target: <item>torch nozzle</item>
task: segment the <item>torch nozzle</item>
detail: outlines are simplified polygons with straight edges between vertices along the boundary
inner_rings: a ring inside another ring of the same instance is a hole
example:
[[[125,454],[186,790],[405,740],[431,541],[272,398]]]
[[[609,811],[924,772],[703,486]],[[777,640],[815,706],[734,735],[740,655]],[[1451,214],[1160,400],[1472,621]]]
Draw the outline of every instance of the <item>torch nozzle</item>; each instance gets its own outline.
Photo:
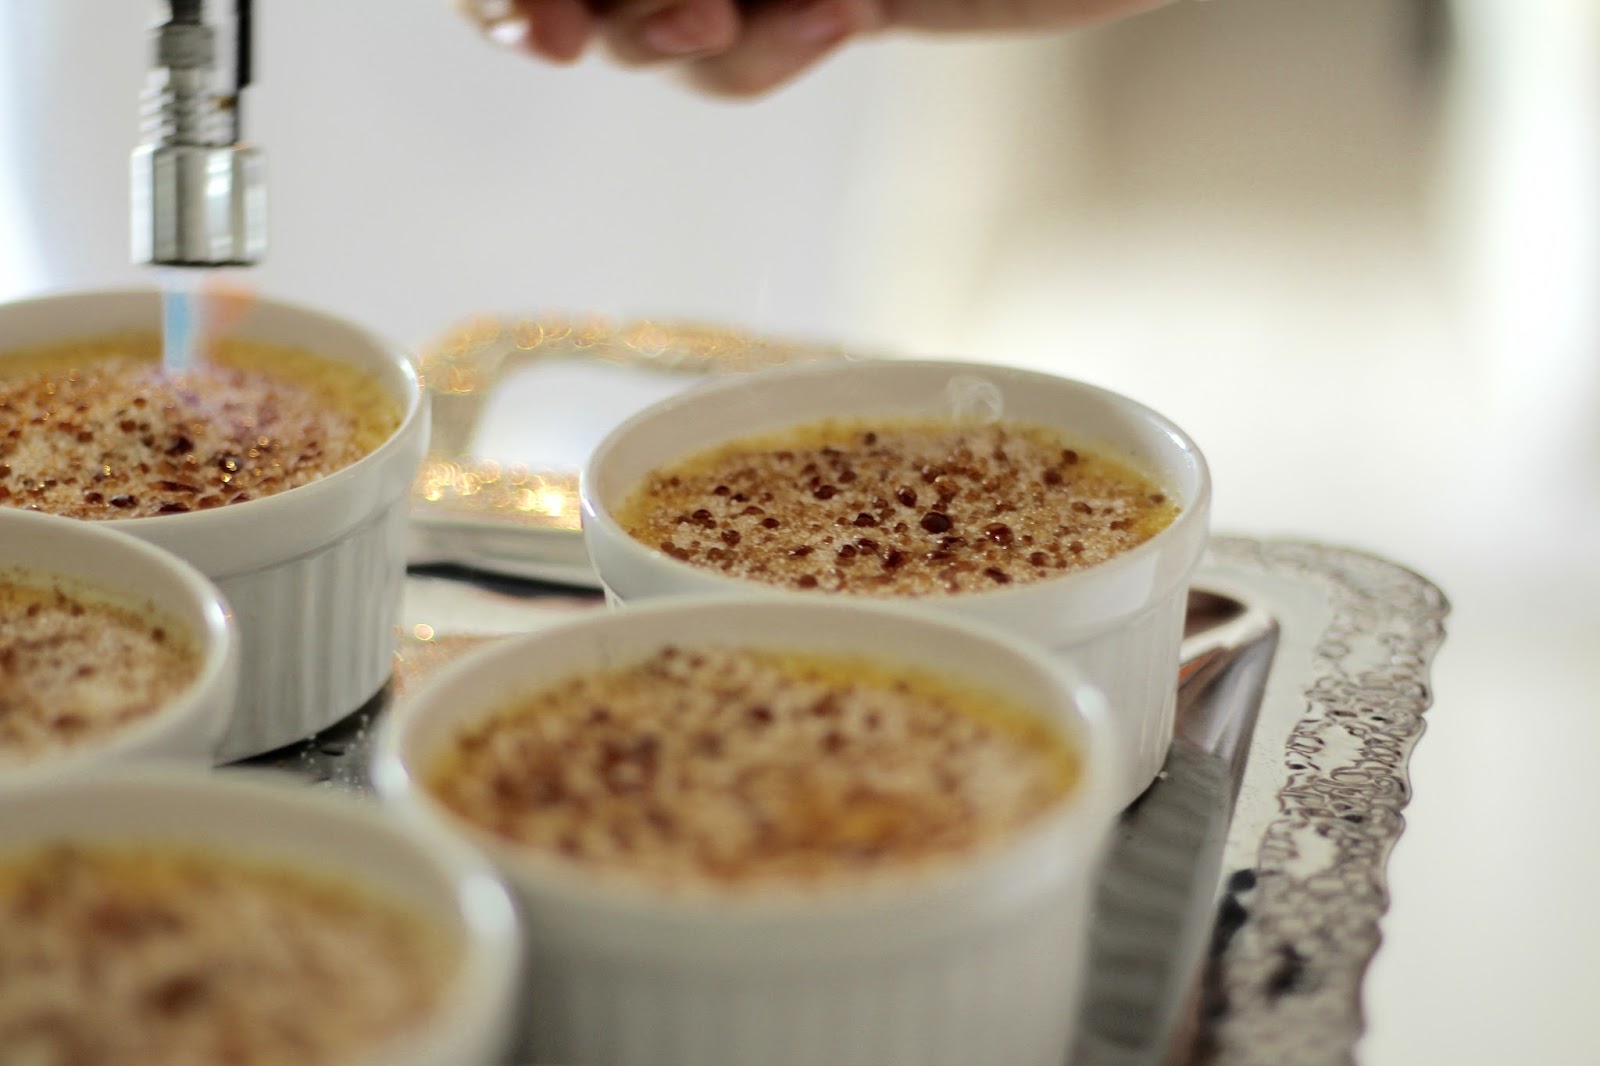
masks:
[[[219,92],[216,82],[217,32],[205,19],[204,0],[169,0],[170,20],[153,27],[152,65],[146,94],[144,135],[132,158],[132,251],[135,262],[173,266],[254,265],[266,247],[264,160],[260,150],[241,141],[241,91],[249,77],[250,0],[238,0],[235,15],[235,82],[230,92]]]

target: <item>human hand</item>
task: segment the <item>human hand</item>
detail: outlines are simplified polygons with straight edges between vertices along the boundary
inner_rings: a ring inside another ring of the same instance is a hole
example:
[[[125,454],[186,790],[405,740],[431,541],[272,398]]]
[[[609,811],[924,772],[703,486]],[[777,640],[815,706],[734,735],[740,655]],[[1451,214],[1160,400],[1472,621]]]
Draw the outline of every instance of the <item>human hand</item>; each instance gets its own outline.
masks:
[[[628,66],[676,66],[695,87],[714,95],[755,97],[791,80],[850,39],[890,29],[939,32],[1043,31],[1108,19],[1155,6],[1165,0],[458,0],[464,12],[494,40],[548,61],[566,64],[577,60],[594,40],[600,40],[616,61]]]

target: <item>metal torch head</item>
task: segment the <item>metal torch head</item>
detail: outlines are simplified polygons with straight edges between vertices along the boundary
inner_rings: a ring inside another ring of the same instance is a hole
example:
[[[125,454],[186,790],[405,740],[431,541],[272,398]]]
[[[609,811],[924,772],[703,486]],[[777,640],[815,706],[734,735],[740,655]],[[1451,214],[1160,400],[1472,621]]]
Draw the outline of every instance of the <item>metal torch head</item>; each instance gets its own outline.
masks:
[[[151,72],[146,97],[144,142],[133,152],[131,174],[132,255],[137,263],[179,266],[251,266],[263,256],[266,246],[266,201],[264,156],[259,149],[240,141],[242,90],[248,79],[248,3],[239,3],[234,36],[237,65],[231,91],[219,92],[216,83],[216,31],[203,20],[204,5],[198,0],[171,0],[171,19],[154,27]]]
[[[246,145],[145,144],[134,150],[132,162],[132,218],[133,256],[136,262],[180,266],[224,266],[253,265],[261,259],[266,249],[266,203],[263,154],[256,148]]]

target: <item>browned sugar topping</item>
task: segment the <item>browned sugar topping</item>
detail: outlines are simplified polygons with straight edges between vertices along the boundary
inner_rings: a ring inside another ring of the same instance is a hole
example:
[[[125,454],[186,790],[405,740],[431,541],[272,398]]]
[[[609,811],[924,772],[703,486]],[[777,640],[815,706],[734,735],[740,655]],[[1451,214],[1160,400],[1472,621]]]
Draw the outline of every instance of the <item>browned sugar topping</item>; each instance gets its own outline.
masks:
[[[1178,508],[1154,482],[1113,458],[1069,443],[1046,428],[1015,423],[963,424],[945,420],[913,422],[830,421],[724,445],[654,472],[618,511],[623,527],[636,539],[675,558],[734,576],[792,588],[911,596],[988,590],[1090,567],[1142,543],[1173,522]]]
[[[235,341],[224,342],[201,367],[175,377],[161,371],[155,337],[139,335],[0,355],[0,504],[80,518],[128,518],[191,512],[259,498],[315,481],[362,458],[398,426],[399,412],[377,383],[355,369],[290,348]]]
[[[669,649],[630,665],[578,675],[536,692],[461,734],[426,778],[429,789],[458,814],[509,841],[589,867],[634,875],[657,885],[808,885],[877,875],[923,862],[972,852],[1005,837],[1069,793],[1080,773],[1077,754],[1032,715],[993,693],[969,690],[945,679],[862,660],[733,648]]]
[[[0,762],[28,761],[81,744],[93,742],[155,711],[193,681],[199,670],[199,654],[192,641],[173,621],[96,598],[83,589],[60,584],[44,584],[0,571]]]
[[[399,906],[308,873],[153,847],[134,850],[64,846],[0,861],[0,1061],[55,1066],[147,1066],[154,1063],[217,1066],[311,1066],[352,1061],[356,1054],[403,1031],[434,1009],[453,964],[441,931]]]

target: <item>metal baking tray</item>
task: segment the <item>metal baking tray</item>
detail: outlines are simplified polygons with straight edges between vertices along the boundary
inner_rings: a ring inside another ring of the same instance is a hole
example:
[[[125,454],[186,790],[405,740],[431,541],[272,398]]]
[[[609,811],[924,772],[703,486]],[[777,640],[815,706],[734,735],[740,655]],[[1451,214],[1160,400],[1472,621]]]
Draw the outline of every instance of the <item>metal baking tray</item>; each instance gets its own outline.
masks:
[[[1129,1063],[1310,1064],[1350,1062],[1362,1027],[1362,979],[1377,945],[1387,900],[1386,867],[1410,793],[1406,766],[1430,699],[1429,667],[1442,638],[1448,605],[1438,589],[1411,571],[1367,554],[1313,543],[1223,537],[1215,539],[1196,578],[1185,657],[1197,664],[1242,617],[1269,618],[1277,641],[1266,655],[1231,655],[1201,683],[1187,683],[1169,773],[1124,815],[1113,845],[1097,921],[1108,932],[1095,943],[1083,1006],[1082,1040],[1073,1060],[1079,1066]],[[365,795],[369,739],[384,710],[446,661],[500,635],[543,627],[579,611],[605,609],[598,594],[452,566],[419,568],[409,580],[393,684],[364,709],[306,742],[250,761],[250,765],[276,767],[315,785]],[[1134,981],[1134,991],[1145,1001],[1132,1016],[1117,1000],[1129,986],[1130,962],[1117,954],[1118,902],[1168,881],[1198,882],[1198,892],[1162,934],[1160,988]],[[1236,795],[1212,840],[1194,848],[1189,869],[1158,859],[1174,832],[1149,814],[1201,823],[1217,813],[1189,796],[1196,750],[1224,753],[1215,772],[1223,795]]]

